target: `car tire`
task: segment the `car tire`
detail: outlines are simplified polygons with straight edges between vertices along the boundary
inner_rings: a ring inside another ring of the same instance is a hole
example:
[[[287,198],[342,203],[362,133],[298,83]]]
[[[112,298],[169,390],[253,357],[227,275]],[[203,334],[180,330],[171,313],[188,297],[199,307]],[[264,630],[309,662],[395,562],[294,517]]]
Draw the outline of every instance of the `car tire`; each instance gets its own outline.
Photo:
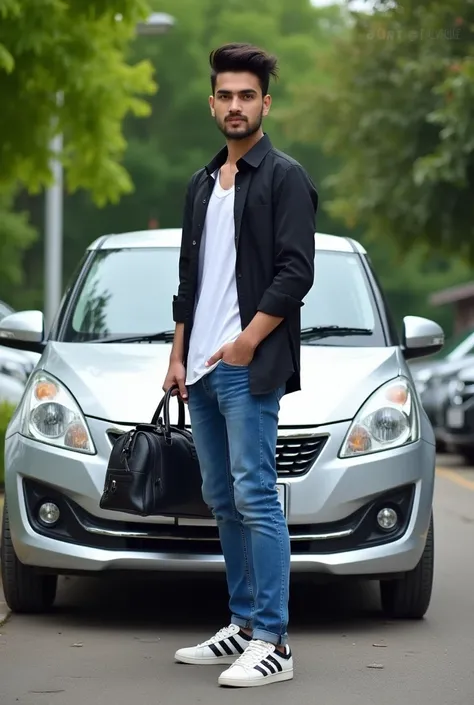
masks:
[[[461,449],[461,453],[466,464],[466,465],[470,466],[474,466],[474,447],[464,447]]]
[[[5,501],[3,514],[1,543],[0,548],[1,574],[6,603],[13,613],[40,613],[48,611],[53,605],[56,597],[58,575],[43,575],[34,568],[21,563],[17,557],[12,543],[7,505]]]
[[[382,608],[387,617],[406,619],[422,619],[428,609],[431,599],[434,571],[434,523],[432,514],[424,550],[421,558],[415,569],[405,574],[399,579],[380,581],[380,589]]]

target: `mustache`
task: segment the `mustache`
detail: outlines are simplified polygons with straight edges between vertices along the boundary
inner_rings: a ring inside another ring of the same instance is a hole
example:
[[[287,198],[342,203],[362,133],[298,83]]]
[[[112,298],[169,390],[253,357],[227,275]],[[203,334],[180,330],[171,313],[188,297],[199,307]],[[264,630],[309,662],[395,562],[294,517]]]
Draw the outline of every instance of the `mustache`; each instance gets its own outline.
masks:
[[[237,120],[247,121],[247,118],[241,115],[231,115],[227,117],[226,117],[225,121]]]

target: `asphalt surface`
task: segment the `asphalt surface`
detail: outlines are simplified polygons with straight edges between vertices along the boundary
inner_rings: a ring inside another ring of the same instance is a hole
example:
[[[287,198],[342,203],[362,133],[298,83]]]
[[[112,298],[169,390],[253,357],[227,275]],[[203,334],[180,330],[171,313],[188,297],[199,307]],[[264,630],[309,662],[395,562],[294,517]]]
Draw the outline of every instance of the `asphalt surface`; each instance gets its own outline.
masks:
[[[216,681],[222,666],[197,667],[174,664],[173,657],[176,648],[203,640],[227,621],[225,585],[217,577],[201,582],[174,577],[162,584],[159,580],[62,580],[56,611],[48,616],[12,616],[0,629],[0,705],[110,705],[190,703],[214,704],[252,702],[264,705],[282,699],[296,705],[412,705],[473,705],[474,697],[474,470],[455,466],[450,459],[440,458],[435,501],[436,572],[433,599],[425,619],[418,622],[389,622],[380,613],[376,584],[316,586],[307,583],[293,585],[291,608],[291,641],[295,658],[295,679],[287,683],[251,689],[221,689]]]

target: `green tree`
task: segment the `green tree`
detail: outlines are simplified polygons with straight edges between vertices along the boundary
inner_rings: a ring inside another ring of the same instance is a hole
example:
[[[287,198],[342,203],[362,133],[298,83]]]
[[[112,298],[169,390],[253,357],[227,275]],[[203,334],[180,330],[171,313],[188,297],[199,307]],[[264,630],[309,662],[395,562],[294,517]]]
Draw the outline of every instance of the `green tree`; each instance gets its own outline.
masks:
[[[473,270],[462,258],[453,256],[448,259],[433,252],[427,243],[419,243],[407,252],[402,252],[394,241],[383,237],[362,233],[361,239],[367,248],[373,266],[382,284],[399,331],[401,331],[402,320],[405,315],[419,315],[434,319],[442,326],[448,338],[453,332],[453,317],[449,307],[435,308],[429,304],[429,297],[433,292],[472,280]]]
[[[13,208],[14,200],[14,190],[10,189],[0,193],[0,299],[11,304],[11,291],[15,288],[19,290],[25,285],[25,273],[23,265],[24,252],[29,248],[36,239],[38,234],[29,221],[29,214],[25,212],[15,212]]]
[[[423,242],[441,253],[459,255],[474,261],[474,211],[472,197],[474,189],[474,48],[474,5],[466,0],[436,0],[420,3],[415,0],[399,0],[396,4],[380,2],[372,14],[354,14],[352,32],[335,40],[319,67],[328,77],[326,84],[306,82],[306,101],[294,101],[293,117],[300,139],[310,143],[321,138],[325,150],[340,160],[340,166],[326,183],[331,189],[330,213],[343,219],[349,225],[360,224],[376,237],[391,240],[405,253]]]
[[[131,66],[127,61],[127,51],[137,23],[149,14],[149,6],[145,0],[123,0],[119,5],[113,0],[0,0],[0,94],[3,100],[0,115],[0,191],[19,182],[32,192],[37,192],[50,182],[49,143],[55,132],[62,131],[65,139],[63,159],[66,170],[67,186],[70,191],[80,188],[87,189],[98,204],[114,201],[132,189],[132,182],[121,161],[126,145],[122,129],[123,120],[130,114],[141,116],[149,114],[149,103],[138,96],[152,94],[156,87],[152,78],[152,67],[145,59]]]
[[[286,129],[286,113],[293,100],[292,86],[305,86],[306,82],[325,79],[315,73],[316,57],[339,34],[347,30],[346,13],[339,8],[315,8],[309,0],[294,0],[292,8],[286,0],[242,0],[223,3],[218,0],[160,0],[159,9],[176,16],[176,26],[168,35],[157,38],[138,37],[133,46],[133,60],[139,62],[149,57],[155,69],[160,90],[149,99],[151,115],[142,121],[131,117],[126,121],[125,133],[128,144],[124,157],[124,166],[133,178],[134,190],[117,203],[98,210],[87,193],[81,192],[66,199],[65,226],[67,245],[65,252],[65,272],[68,277],[89,241],[104,233],[147,228],[150,221],[157,221],[161,227],[175,227],[181,224],[183,199],[186,183],[193,171],[205,164],[224,142],[210,115],[207,101],[210,89],[208,56],[212,48],[226,41],[251,41],[277,54],[280,61],[280,79],[270,87],[274,103],[265,127],[277,147],[288,151],[304,164],[319,187],[322,205],[318,219],[318,228],[324,231],[336,230],[336,224],[325,211],[325,192],[321,183],[333,158],[323,155],[316,139],[310,144],[303,144],[291,129]]]

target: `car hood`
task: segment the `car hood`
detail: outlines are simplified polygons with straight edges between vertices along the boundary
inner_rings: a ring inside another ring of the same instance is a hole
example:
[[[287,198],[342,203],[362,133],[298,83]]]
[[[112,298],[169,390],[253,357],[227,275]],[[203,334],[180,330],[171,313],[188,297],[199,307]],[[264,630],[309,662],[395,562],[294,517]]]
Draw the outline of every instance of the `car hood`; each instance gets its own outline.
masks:
[[[139,422],[148,422],[163,395],[162,386],[168,365],[171,346],[167,344],[92,344],[48,343],[40,366],[63,382],[76,399],[85,415],[107,420],[117,424],[135,424]],[[399,348],[356,348],[325,346],[301,346],[301,390],[284,396],[281,402],[280,426],[319,425],[353,418],[363,402],[380,385],[398,374],[402,364]],[[177,403],[171,414],[172,423],[176,420]]]

